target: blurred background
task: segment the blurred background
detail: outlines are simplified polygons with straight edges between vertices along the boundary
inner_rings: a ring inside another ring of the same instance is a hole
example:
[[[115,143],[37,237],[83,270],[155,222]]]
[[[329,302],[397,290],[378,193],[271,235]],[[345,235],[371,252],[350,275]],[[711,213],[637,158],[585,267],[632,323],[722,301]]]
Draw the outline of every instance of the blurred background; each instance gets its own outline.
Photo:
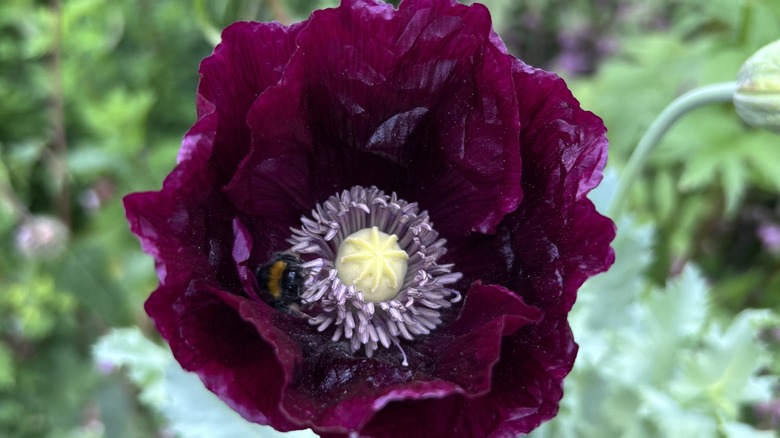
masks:
[[[150,437],[183,434],[149,397],[138,397],[155,377],[114,354],[93,355],[93,345],[113,328],[136,327],[149,339],[159,339],[143,310],[143,302],[157,284],[152,261],[128,229],[121,201],[128,192],[156,190],[173,167],[182,136],[194,121],[198,65],[219,40],[219,30],[235,20],[275,20],[287,23],[305,18],[312,10],[337,3],[317,0],[56,0],[3,0],[0,4],[0,437]],[[726,103],[694,111],[670,131],[631,193],[623,240],[617,241],[620,274],[635,282],[631,293],[622,294],[617,280],[584,289],[573,320],[580,345],[599,345],[627,376],[621,383],[597,374],[601,358],[585,354],[567,383],[567,397],[556,423],[540,432],[553,436],[667,436],[668,422],[690,417],[701,419],[699,432],[713,425],[714,436],[771,436],[780,426],[780,394],[776,379],[780,370],[780,208],[780,137],[744,126]],[[734,79],[741,63],[762,46],[780,37],[780,2],[773,0],[487,0],[495,25],[511,52],[530,64],[556,72],[565,77],[584,107],[604,117],[611,143],[609,168],[619,173],[643,132],[669,101],[698,86]],[[647,344],[653,324],[662,328],[657,337],[665,342],[669,365],[666,373],[636,390],[629,383],[648,373],[633,370],[638,354],[654,352]],[[596,294],[614,288],[601,299],[638,326],[630,328],[621,321],[602,328],[586,321],[598,299],[583,298],[584,292]],[[679,306],[681,316],[667,325],[652,318]],[[691,374],[707,360],[729,367]],[[629,348],[624,328],[636,331],[636,349]],[[612,416],[643,427],[631,433]],[[603,341],[606,333],[613,333],[620,342]],[[584,409],[589,402],[601,411],[589,413]]]

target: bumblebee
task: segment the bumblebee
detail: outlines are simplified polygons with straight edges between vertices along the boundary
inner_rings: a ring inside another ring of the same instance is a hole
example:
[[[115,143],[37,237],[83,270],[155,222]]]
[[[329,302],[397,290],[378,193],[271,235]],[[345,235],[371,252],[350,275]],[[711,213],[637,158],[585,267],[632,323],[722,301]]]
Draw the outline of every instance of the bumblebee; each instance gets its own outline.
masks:
[[[303,289],[304,277],[304,271],[301,260],[295,256],[287,253],[277,253],[272,258],[257,269],[256,275],[261,291],[261,298],[282,312],[297,315],[303,315],[298,311],[301,301],[300,295]]]

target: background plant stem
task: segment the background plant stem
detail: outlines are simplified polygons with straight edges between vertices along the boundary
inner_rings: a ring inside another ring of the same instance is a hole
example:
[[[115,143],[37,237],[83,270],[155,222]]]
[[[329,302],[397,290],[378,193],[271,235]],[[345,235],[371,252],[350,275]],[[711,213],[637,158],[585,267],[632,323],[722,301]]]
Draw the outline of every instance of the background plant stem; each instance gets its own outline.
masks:
[[[708,85],[697,88],[684,94],[676,99],[663,110],[650,126],[638,143],[620,177],[615,195],[608,209],[608,216],[617,217],[624,207],[632,185],[641,173],[650,155],[664,135],[675,122],[686,113],[700,107],[715,103],[730,102],[737,85],[733,82]]]
[[[52,137],[52,159],[50,163],[52,174],[59,192],[56,202],[58,216],[66,226],[70,227],[71,220],[70,209],[70,193],[68,179],[67,156],[68,148],[64,112],[64,94],[62,82],[62,22],[63,14],[61,0],[53,0],[52,4],[55,14],[55,34],[51,69],[52,73],[53,93],[51,99]]]

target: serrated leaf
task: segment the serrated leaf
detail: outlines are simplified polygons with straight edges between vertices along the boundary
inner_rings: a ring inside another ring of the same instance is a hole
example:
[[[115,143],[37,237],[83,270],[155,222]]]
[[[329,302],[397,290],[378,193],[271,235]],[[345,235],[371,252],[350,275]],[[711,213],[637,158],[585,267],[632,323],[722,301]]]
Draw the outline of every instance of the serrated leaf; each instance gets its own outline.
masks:
[[[726,422],[721,427],[722,431],[727,438],[777,438],[776,432],[768,430],[759,430],[747,424],[734,422]]]
[[[699,399],[703,396],[727,418],[736,420],[739,402],[766,398],[769,394],[767,383],[757,379],[757,372],[768,363],[766,354],[757,341],[758,325],[763,321],[769,320],[770,314],[764,311],[742,311],[725,331],[714,324],[705,334],[703,348],[686,352],[682,358],[682,372],[680,380],[671,385],[672,391],[679,397],[686,399]]]
[[[115,329],[100,339],[93,348],[94,357],[100,368],[121,366],[126,368],[132,381],[141,388],[141,400],[160,411],[168,421],[170,429],[182,438],[255,438],[278,437],[306,438],[316,436],[309,430],[280,433],[269,427],[248,422],[207,389],[196,375],[185,371],[181,367],[173,358],[169,350],[155,344],[142,335],[139,329],[135,328]]]
[[[172,360],[169,352],[145,338],[138,327],[122,329],[115,329],[99,339],[93,347],[93,354],[99,368],[126,367],[130,379],[142,389],[141,400],[153,406],[159,407],[165,403],[166,395],[163,386],[163,370],[169,365]]]
[[[709,304],[707,284],[699,271],[692,265],[687,265],[680,276],[670,281],[664,291],[657,290],[647,299],[647,307],[651,316],[649,321],[651,328],[658,337],[673,337],[681,339],[686,339],[700,332],[705,322]],[[670,330],[676,330],[672,334]]]
[[[707,298],[707,287],[700,275],[693,268],[688,268],[663,291],[655,290],[633,306],[635,325],[621,325],[620,330],[614,329],[615,335],[621,341],[616,344],[612,361],[604,365],[607,372],[622,380],[625,384],[651,387],[665,385],[675,374],[679,353],[702,328],[708,307]],[[646,357],[644,361],[637,361],[636,357]]]
[[[196,375],[183,371],[177,363],[171,362],[165,371],[165,390],[171,400],[160,408],[169,421],[170,428],[183,438],[230,438],[239,437],[246,438],[287,437],[298,438],[317,437],[309,430],[284,433],[278,432],[267,426],[263,426],[247,422],[236,412],[231,409],[215,395],[206,389]]]
[[[715,418],[695,409],[686,409],[661,391],[647,389],[641,393],[645,402],[643,408],[649,412],[649,416],[658,426],[661,437],[691,437],[695,436],[708,437],[716,437],[717,423]]]
[[[759,372],[768,364],[756,337],[761,326],[775,320],[769,312],[744,312],[725,329],[712,323],[709,289],[704,279],[692,265],[662,290],[650,290],[640,268],[646,266],[643,257],[650,255],[649,240],[650,230],[639,228],[628,218],[622,218],[614,245],[618,256],[613,270],[589,280],[580,291],[579,300],[572,311],[570,321],[580,348],[578,360],[564,383],[566,395],[561,403],[559,415],[538,433],[530,436],[593,438],[611,437],[632,438],[683,436],[720,437],[724,421],[739,425],[739,408],[743,403],[769,399],[771,386],[777,379],[771,376],[759,377]],[[608,301],[627,298],[612,309]]]
[[[599,416],[588,418],[598,418],[604,424],[590,429],[588,436],[636,436],[640,430],[645,429],[648,425],[635,415],[641,407],[642,402],[635,387],[624,386],[616,387],[602,380],[603,391],[607,394],[598,405],[590,406],[589,410],[596,412],[601,411]]]

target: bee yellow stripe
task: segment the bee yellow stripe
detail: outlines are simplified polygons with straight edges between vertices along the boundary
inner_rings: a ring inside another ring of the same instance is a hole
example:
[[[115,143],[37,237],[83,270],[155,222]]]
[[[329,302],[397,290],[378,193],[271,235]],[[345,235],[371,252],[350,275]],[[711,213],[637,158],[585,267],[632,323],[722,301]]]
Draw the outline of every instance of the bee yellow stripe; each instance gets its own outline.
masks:
[[[282,277],[287,267],[287,263],[281,260],[279,260],[272,264],[269,270],[269,275],[267,287],[269,293],[275,298],[280,298],[282,293],[281,287],[281,283]]]

